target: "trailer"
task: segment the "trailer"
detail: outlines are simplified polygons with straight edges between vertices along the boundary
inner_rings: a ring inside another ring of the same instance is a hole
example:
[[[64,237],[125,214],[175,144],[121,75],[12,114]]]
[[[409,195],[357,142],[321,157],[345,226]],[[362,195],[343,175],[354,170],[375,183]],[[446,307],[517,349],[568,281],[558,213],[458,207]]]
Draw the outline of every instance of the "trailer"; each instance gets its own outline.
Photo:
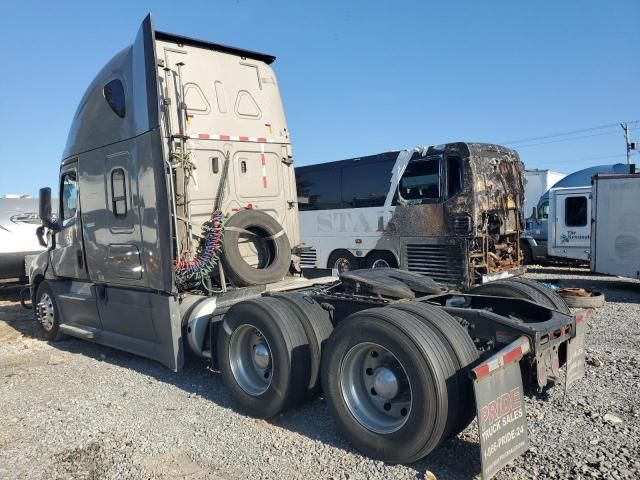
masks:
[[[526,183],[525,183],[524,206],[523,210],[525,215],[530,215],[534,207],[536,207],[541,196],[545,193],[558,182],[564,178],[566,174],[546,169],[525,169],[525,175]]]
[[[635,166],[630,169],[630,174],[597,174],[592,179],[593,196],[592,201],[592,212],[590,225],[591,237],[591,254],[590,265],[593,272],[626,277],[640,279],[640,215],[637,208],[640,203],[640,174],[635,173]]]
[[[186,350],[211,361],[242,411],[266,419],[315,398],[322,392],[339,430],[364,454],[391,463],[414,462],[466,427],[478,414],[483,471],[487,479],[528,446],[523,384],[541,390],[560,380],[563,365],[567,387],[580,378],[584,359],[584,322],[589,312],[571,313],[560,297],[542,285],[525,279],[498,280],[466,293],[442,289],[429,277],[390,268],[344,272],[340,279],[306,279],[300,275],[297,207],[290,140],[270,55],[156,31],[149,16],[145,19],[133,44],[116,55],[98,74],[83,97],[72,125],[59,173],[60,215],[51,217],[51,189],[40,191],[41,240],[49,247],[31,263],[30,276],[34,312],[47,338],[53,342],[68,335],[128,351],[158,361],[177,372],[183,368]]]
[[[17,282],[26,283],[28,273],[25,267],[25,257],[42,252],[43,248],[37,241],[35,231],[40,224],[38,213],[38,199],[15,195],[7,195],[0,199],[0,283]]]

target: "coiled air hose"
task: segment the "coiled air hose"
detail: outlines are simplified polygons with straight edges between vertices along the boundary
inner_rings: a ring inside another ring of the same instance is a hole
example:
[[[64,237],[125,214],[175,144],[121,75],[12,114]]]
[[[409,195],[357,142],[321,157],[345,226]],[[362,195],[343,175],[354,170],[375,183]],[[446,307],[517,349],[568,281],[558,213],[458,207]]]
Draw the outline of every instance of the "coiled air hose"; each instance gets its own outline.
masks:
[[[174,267],[177,276],[187,279],[202,279],[210,277],[213,271],[218,264],[220,251],[223,243],[224,223],[223,213],[219,210],[214,210],[209,221],[204,224],[202,230],[202,239],[196,256],[192,259],[175,260]]]

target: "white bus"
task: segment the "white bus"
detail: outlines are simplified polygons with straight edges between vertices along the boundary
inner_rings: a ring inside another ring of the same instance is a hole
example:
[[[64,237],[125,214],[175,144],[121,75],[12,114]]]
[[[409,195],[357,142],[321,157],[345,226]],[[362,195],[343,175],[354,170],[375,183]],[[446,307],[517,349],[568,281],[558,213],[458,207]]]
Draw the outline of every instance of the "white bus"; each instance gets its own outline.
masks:
[[[523,273],[519,239],[522,228],[522,209],[524,193],[523,166],[516,151],[498,145],[474,143],[452,143],[443,145],[387,152],[369,156],[296,168],[296,174],[302,245],[300,265],[304,268],[329,268],[341,271],[359,268],[398,267],[430,276],[443,286],[465,289],[498,278],[503,278]]]

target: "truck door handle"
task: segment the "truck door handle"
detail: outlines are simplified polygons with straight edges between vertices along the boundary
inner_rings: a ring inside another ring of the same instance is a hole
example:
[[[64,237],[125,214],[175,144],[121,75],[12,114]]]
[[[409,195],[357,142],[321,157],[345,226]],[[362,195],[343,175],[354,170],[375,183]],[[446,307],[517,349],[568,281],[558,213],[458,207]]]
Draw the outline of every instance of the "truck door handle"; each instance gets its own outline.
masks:
[[[82,252],[79,248],[78,250],[76,250],[77,261],[78,267],[82,269],[83,267],[83,257]]]

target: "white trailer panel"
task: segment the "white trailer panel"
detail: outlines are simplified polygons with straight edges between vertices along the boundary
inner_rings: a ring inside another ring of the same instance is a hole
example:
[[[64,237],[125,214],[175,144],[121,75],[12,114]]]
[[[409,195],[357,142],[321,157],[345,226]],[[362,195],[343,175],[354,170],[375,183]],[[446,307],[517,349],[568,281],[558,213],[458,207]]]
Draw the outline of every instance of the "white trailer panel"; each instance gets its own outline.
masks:
[[[640,175],[635,174],[627,175],[596,175],[593,180],[593,201],[591,246],[592,250],[591,263],[591,270],[595,272],[633,278],[640,278],[640,211],[638,207],[640,203]]]

